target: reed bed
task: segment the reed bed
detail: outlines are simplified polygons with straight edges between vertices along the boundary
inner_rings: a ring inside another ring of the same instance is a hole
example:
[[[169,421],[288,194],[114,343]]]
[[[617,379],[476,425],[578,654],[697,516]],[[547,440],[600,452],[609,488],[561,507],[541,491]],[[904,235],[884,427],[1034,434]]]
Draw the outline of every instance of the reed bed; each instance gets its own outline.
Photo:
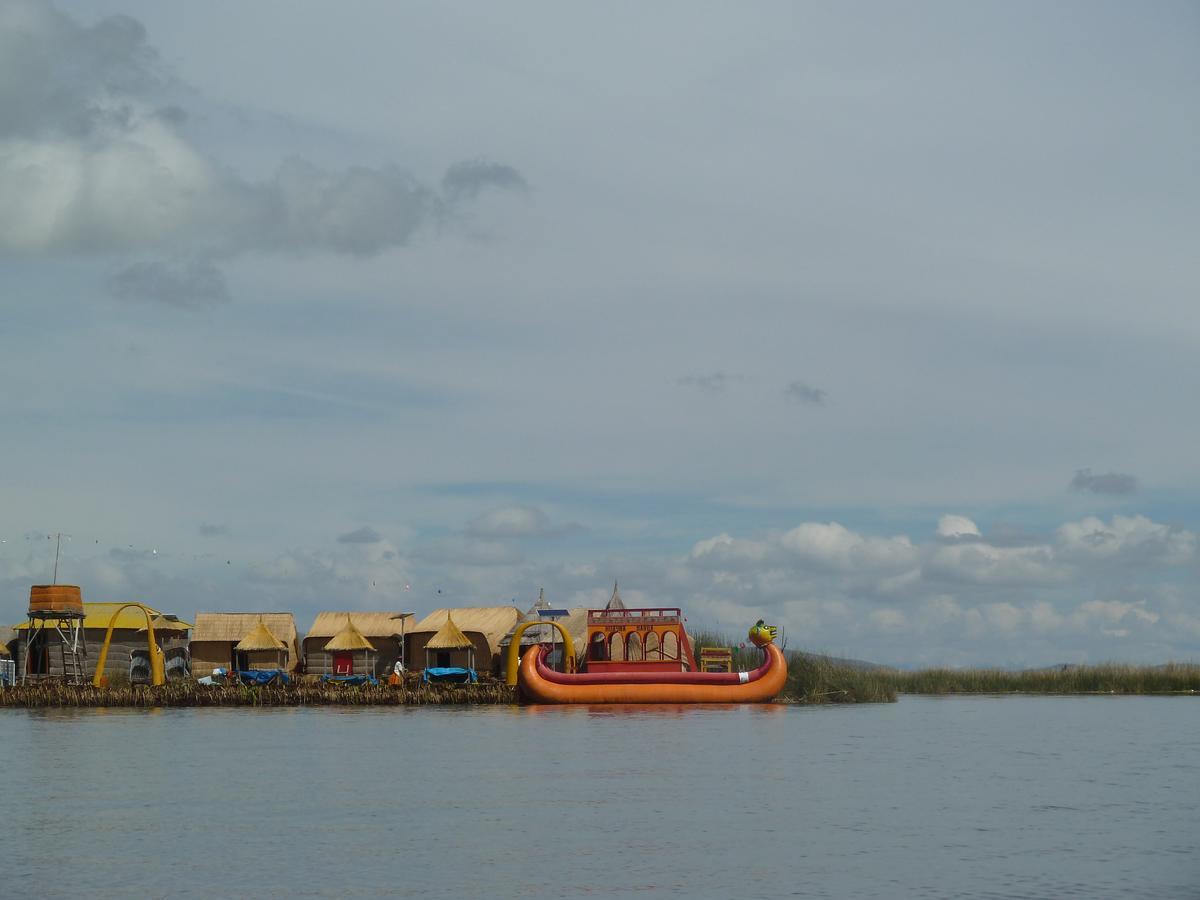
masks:
[[[780,702],[803,704],[894,702],[897,698],[897,689],[884,670],[873,670],[840,664],[826,657],[795,651],[784,651],[788,661],[788,677]],[[726,635],[712,632],[701,632],[691,637],[697,655],[702,647],[732,647],[735,670],[751,671],[762,663],[762,652],[751,645],[744,648]]]
[[[995,669],[933,669],[908,672],[889,670],[882,675],[898,692],[918,694],[999,693],[1066,694],[1194,694],[1200,692],[1200,664],[1169,664],[1161,666],[1137,666],[1111,663],[1106,664],[1019,671]]]
[[[509,704],[516,702],[515,689],[502,683],[429,686],[392,686],[387,684],[352,686],[298,683],[252,687],[241,685],[204,686],[188,681],[177,681],[164,686],[130,685],[102,688],[47,682],[0,689],[0,707],[134,707],[319,706]]]

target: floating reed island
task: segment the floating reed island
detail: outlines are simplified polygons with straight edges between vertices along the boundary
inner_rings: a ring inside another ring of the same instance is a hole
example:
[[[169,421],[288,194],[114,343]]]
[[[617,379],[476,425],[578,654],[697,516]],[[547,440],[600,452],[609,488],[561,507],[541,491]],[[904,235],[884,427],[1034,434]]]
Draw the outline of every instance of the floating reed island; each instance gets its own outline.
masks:
[[[99,708],[122,707],[146,708],[355,706],[484,705],[512,704],[516,702],[515,689],[500,682],[454,685],[396,685],[380,684],[344,685],[303,681],[255,686],[238,684],[202,685],[190,680],[178,680],[159,686],[137,684],[96,688],[89,685],[74,685],[52,682],[20,685],[0,690],[0,707],[47,708]]]

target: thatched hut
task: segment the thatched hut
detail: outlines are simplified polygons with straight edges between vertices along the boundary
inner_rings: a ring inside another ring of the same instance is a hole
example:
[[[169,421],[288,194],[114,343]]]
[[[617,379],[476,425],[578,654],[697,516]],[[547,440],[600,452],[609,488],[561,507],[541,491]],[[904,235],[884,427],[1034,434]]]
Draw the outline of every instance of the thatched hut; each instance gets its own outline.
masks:
[[[260,617],[254,628],[247,632],[233,648],[235,669],[240,671],[265,670],[286,670],[289,655],[287,645],[271,633]]]
[[[442,668],[455,666],[476,669],[476,656],[474,644],[454,623],[452,615],[448,615],[442,626],[425,644],[425,668],[438,667]]]
[[[389,673],[398,659],[403,661],[404,635],[411,629],[415,619],[411,613],[383,611],[353,612],[338,612],[328,611],[319,613],[303,641],[304,671],[310,674],[334,674],[338,666],[334,656],[335,650],[328,649],[327,644],[346,628],[347,617],[355,630],[366,639],[377,653],[374,672],[363,673],[356,670],[353,674],[372,674],[378,676]]]
[[[127,607],[117,614],[107,655],[104,675],[111,680],[128,678],[138,657],[145,659],[148,667],[148,652],[145,614],[137,607]],[[85,641],[84,676],[90,679],[93,675],[106,632],[115,612],[125,604],[116,602],[84,602],[83,636]],[[18,674],[28,667],[30,674],[56,676],[63,675],[61,651],[37,638],[26,659],[25,635],[29,626],[27,621],[16,628],[20,636],[15,651]],[[147,606],[155,623],[157,643],[165,654],[186,654],[191,624]],[[158,621],[171,624],[169,628],[159,632]]]
[[[0,626],[0,658],[10,658],[14,656],[18,639],[19,632],[14,628],[6,626]]]
[[[492,606],[435,610],[415,625],[406,638],[406,659],[415,671],[426,666],[425,649],[452,616],[455,629],[471,642],[475,664],[472,668],[482,672],[498,672],[500,663],[499,650],[501,639],[514,628],[522,613],[514,606]],[[464,647],[435,647],[436,654],[430,664],[439,665],[462,666],[469,655]]]
[[[336,676],[368,675],[374,677],[377,673],[378,652],[369,640],[356,628],[347,614],[345,626],[324,644],[323,651],[329,662],[330,671],[323,673]]]
[[[252,665],[248,654],[252,652],[263,654],[256,659],[278,658],[278,648],[268,647],[258,651],[238,650],[238,645],[261,623],[270,637],[283,644],[286,651],[286,660],[282,668],[293,673],[300,664],[298,637],[292,613],[273,612],[253,613],[202,612],[197,614],[191,645],[192,674],[197,678],[211,675],[216,667],[240,670],[251,668],[271,668],[277,666]],[[254,643],[270,644],[260,636]]]

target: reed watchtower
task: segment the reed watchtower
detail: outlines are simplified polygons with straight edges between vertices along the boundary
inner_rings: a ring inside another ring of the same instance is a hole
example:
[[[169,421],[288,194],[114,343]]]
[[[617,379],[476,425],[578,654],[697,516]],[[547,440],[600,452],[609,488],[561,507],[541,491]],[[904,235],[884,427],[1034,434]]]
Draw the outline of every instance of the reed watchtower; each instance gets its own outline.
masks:
[[[32,680],[56,678],[71,684],[83,684],[86,678],[85,665],[87,654],[84,627],[85,614],[80,588],[75,585],[35,585],[31,587],[27,626],[24,630],[24,651],[21,677],[22,683]]]

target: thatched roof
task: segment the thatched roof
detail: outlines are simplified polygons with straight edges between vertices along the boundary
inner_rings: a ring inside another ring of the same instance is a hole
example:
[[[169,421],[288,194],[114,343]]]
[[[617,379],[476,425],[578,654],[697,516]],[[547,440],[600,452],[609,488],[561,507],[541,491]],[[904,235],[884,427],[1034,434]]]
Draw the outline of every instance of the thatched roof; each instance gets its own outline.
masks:
[[[284,642],[275,637],[260,618],[254,628],[245,634],[233,649],[241,651],[285,650],[286,646]]]
[[[451,614],[458,629],[467,634],[474,633],[482,634],[493,651],[498,649],[500,640],[510,631],[519,620],[521,615],[520,611],[514,606],[490,606],[492,607],[444,608],[435,610],[415,625],[408,633],[415,635],[438,632]]]
[[[238,643],[261,619],[272,635],[290,647],[296,642],[297,633],[292,613],[271,612],[257,613],[201,612],[197,614],[192,636],[193,643],[209,641]]]
[[[18,634],[17,629],[6,626],[0,626],[0,657],[7,657],[11,655],[8,646],[8,644],[17,638]]]
[[[344,627],[323,646],[326,651],[343,651],[366,650],[375,651],[376,649],[372,644],[355,626],[347,613]]]
[[[86,629],[107,629],[114,613],[123,606],[125,602],[83,602],[85,619],[82,626]],[[117,616],[114,629],[144,630],[146,620],[143,611],[135,607],[129,607],[122,610]],[[143,603],[149,611],[152,617],[162,617],[163,613]],[[22,629],[29,627],[27,622],[16,627]],[[180,622],[190,628],[188,622]]]
[[[448,614],[443,625],[426,644],[426,649],[441,650],[471,648],[474,644],[454,623],[452,615]]]
[[[167,616],[160,614],[153,618],[152,623],[156,633],[161,632],[185,632],[191,629],[191,625],[181,620],[174,616]],[[145,623],[137,630],[144,633],[147,629]]]
[[[411,613],[388,611],[367,611],[359,612],[337,611],[324,611],[318,613],[305,638],[332,638],[345,628],[347,615],[357,631],[368,638],[397,636],[411,631],[416,617]]]
[[[610,610],[622,610],[626,609],[619,592],[618,584],[615,580],[612,596],[604,608]]]

